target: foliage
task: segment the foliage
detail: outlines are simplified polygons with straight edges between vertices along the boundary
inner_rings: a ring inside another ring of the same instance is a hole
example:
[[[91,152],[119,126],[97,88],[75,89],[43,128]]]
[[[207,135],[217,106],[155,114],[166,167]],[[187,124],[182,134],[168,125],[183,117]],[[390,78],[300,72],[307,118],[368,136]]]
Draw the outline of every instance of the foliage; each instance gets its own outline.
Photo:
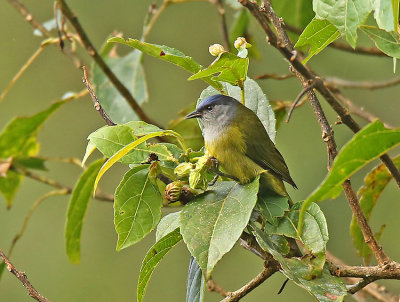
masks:
[[[116,162],[128,169],[117,187],[113,197],[114,207],[114,225],[118,238],[116,249],[120,251],[137,243],[156,229],[156,240],[145,256],[140,270],[137,288],[137,300],[142,302],[152,274],[163,257],[182,240],[190,253],[186,302],[203,301],[205,285],[219,261],[228,253],[239,239],[248,236],[254,239],[258,248],[279,263],[281,273],[320,301],[342,301],[348,292],[343,280],[331,274],[326,258],[326,251],[329,238],[327,220],[316,202],[338,197],[345,181],[368,164],[400,144],[400,129],[387,129],[380,120],[371,122],[358,132],[342,147],[325,179],[304,201],[294,202],[290,197],[260,190],[260,175],[248,184],[240,184],[225,177],[217,177],[215,184],[209,185],[214,176],[213,163],[204,147],[201,131],[202,125],[194,120],[185,120],[184,116],[195,108],[196,103],[183,110],[167,129],[137,119],[139,115],[124,98],[99,64],[93,63],[91,80],[102,107],[116,125],[102,127],[89,134],[87,147],[82,162],[83,171],[72,191],[66,217],[65,232],[66,253],[72,263],[80,263],[81,234],[90,199],[95,196],[101,178]],[[172,47],[148,43],[141,39],[111,37],[100,52],[102,58],[140,106],[150,100],[142,61],[144,54],[173,64],[191,73],[189,80],[199,79],[209,85],[199,94],[197,104],[208,97],[220,93],[231,96],[255,112],[273,142],[275,142],[277,128],[286,113],[285,106],[274,112],[261,87],[248,74],[251,57],[258,57],[257,48],[239,49],[236,53],[222,50],[208,67],[204,67],[191,57]],[[361,0],[296,0],[295,5],[289,0],[271,1],[275,10],[298,36],[295,46],[299,51],[310,48],[303,64],[341,37],[354,49],[357,45],[359,32],[365,33],[383,54],[400,59],[400,44],[397,29],[399,1]],[[11,206],[24,175],[31,175],[30,170],[40,170],[46,174],[45,160],[39,156],[38,132],[49,116],[67,101],[61,100],[33,116],[14,118],[0,134],[0,191],[5,198],[7,208]],[[358,194],[365,217],[369,218],[382,192],[392,177],[384,165],[379,165],[368,173]],[[235,1],[226,1],[236,12],[228,43],[232,45],[239,34],[254,44],[250,33],[250,13]],[[354,216],[349,229],[359,255],[368,264],[372,255]],[[84,166],[96,149],[100,152],[102,158]],[[121,57],[116,55],[117,44],[120,49],[125,45],[131,51]],[[34,178],[51,185],[61,187],[58,183],[35,176]],[[179,209],[163,217],[163,208]],[[48,21],[48,30],[53,30],[56,22]],[[396,157],[395,164],[400,168],[400,157]],[[151,28],[147,22],[145,28]]]

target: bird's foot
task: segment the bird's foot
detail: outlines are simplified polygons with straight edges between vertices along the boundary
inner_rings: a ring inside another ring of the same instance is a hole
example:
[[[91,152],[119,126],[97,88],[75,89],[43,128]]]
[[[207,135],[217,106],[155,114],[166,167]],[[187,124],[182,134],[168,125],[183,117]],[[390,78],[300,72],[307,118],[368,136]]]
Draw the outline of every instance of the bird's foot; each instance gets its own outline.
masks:
[[[229,178],[235,180],[236,182],[240,182],[239,179],[233,176],[226,174],[219,170],[219,164],[218,160],[214,157],[211,157],[210,160],[212,163],[212,167],[211,165],[210,171],[216,174],[213,179],[209,184],[209,186],[213,186],[216,182],[217,181],[219,176]]]

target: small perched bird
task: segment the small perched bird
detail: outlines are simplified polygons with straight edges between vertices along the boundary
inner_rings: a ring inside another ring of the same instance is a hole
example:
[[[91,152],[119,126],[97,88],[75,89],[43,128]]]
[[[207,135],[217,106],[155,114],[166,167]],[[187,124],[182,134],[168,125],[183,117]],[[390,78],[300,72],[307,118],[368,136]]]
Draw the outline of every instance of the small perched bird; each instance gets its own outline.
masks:
[[[210,156],[216,158],[224,172],[235,178],[242,184],[247,183],[255,179],[256,176],[262,173],[260,182],[261,187],[283,196],[288,196],[286,190],[282,181],[289,183],[296,189],[297,187],[289,173],[288,168],[281,154],[277,149],[271,140],[262,123],[254,112],[232,97],[224,95],[214,95],[205,99],[197,106],[196,110],[186,116],[187,119],[194,118],[200,119],[203,125],[203,135],[206,148]]]

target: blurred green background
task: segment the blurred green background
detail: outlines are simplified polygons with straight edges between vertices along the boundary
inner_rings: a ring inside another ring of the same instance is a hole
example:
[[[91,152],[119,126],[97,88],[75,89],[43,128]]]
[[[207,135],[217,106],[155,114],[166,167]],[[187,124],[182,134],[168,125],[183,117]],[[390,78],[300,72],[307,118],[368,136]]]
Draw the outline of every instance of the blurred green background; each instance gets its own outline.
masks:
[[[64,227],[68,196],[47,199],[35,212],[23,237],[17,245],[11,260],[20,269],[26,272],[33,285],[45,296],[53,301],[135,301],[137,277],[143,257],[155,238],[154,232],[141,242],[120,252],[115,251],[117,236],[114,230],[112,204],[105,202],[91,201],[83,230],[81,264],[75,266],[69,262],[64,250]],[[31,115],[45,108],[68,91],[79,91],[84,88],[81,80],[82,74],[56,47],[48,47],[20,79],[0,106],[0,128],[4,127],[14,115]],[[172,5],[162,14],[148,38],[149,42],[174,47],[193,57],[206,67],[213,59],[208,52],[208,45],[215,43],[223,43],[219,16],[214,6],[203,1]],[[296,109],[289,125],[284,123],[278,131],[277,145],[284,157],[300,190],[290,191],[294,200],[302,200],[317,186],[326,174],[326,152],[318,124],[309,105]],[[41,156],[83,157],[86,145],[86,136],[104,124],[88,96],[67,104],[53,115],[40,133]],[[178,111],[196,100],[205,85],[202,81],[187,82],[188,73],[170,64],[145,56],[144,61],[150,96],[150,100],[144,107],[151,117],[166,127],[169,120],[175,118]],[[140,38],[143,20],[151,1],[68,0],[70,7],[74,10],[94,44],[99,47],[114,29],[123,32],[126,37]],[[0,30],[2,38],[0,45],[0,92],[4,89],[19,69],[39,46],[42,39],[32,36],[32,28],[7,1],[0,1]],[[331,49],[327,49],[310,61],[310,65],[320,74],[358,80],[382,80],[394,77],[391,59],[355,55]],[[167,255],[156,270],[147,290],[146,301],[184,301],[189,254],[182,242]],[[359,265],[361,261],[356,255],[349,234],[350,210],[342,195],[339,199],[320,203],[327,218],[330,233],[329,250],[348,264]],[[0,248],[7,251],[12,239],[21,227],[25,216],[34,201],[51,188],[25,178],[11,210],[6,210],[5,203],[0,196]],[[262,261],[238,245],[217,264],[213,279],[226,290],[236,290],[262,270]],[[381,241],[387,254],[399,261],[400,197],[398,189],[392,182],[380,199],[370,221],[376,232],[383,223],[387,225]],[[346,94],[357,104],[373,112],[385,122],[399,126],[400,87],[376,91],[346,90]],[[251,29],[262,55],[260,60],[250,60],[249,77],[265,73],[288,73],[288,65],[277,52],[265,43],[265,36],[256,23],[252,22]],[[247,301],[312,301],[311,296],[290,282],[280,296],[276,294],[285,279],[278,273],[242,300]],[[293,100],[302,88],[295,78],[283,81],[264,80],[258,82],[270,100]],[[31,301],[21,283],[11,274],[4,272],[0,285],[0,301]],[[72,187],[81,172],[80,168],[60,163],[50,163],[48,176]],[[40,22],[53,18],[53,2],[46,0],[38,1],[26,0],[25,4]],[[121,168],[114,168],[100,184],[105,192],[112,192],[125,171]],[[352,133],[344,125],[333,125],[339,148],[351,137]],[[365,174],[376,162],[353,176],[354,187],[358,189]],[[400,285],[394,281],[382,281],[388,288],[399,293]],[[321,99],[331,124],[336,121],[336,116]],[[215,293],[206,293],[206,301],[220,301],[220,296]],[[233,12],[228,9],[228,24],[232,23]],[[86,62],[92,62],[86,55]]]

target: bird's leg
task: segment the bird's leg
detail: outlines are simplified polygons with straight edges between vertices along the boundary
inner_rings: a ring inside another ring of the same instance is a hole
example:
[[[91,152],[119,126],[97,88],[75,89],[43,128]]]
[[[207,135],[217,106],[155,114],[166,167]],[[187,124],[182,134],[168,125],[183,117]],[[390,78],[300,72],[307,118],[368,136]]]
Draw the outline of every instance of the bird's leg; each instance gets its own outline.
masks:
[[[211,168],[210,169],[212,172],[216,174],[212,180],[208,185],[211,186],[213,186],[216,182],[219,176],[220,176],[232,179],[238,182],[239,182],[239,179],[233,176],[226,174],[219,170],[219,164],[218,160],[214,157],[211,157],[210,160],[212,164]]]

